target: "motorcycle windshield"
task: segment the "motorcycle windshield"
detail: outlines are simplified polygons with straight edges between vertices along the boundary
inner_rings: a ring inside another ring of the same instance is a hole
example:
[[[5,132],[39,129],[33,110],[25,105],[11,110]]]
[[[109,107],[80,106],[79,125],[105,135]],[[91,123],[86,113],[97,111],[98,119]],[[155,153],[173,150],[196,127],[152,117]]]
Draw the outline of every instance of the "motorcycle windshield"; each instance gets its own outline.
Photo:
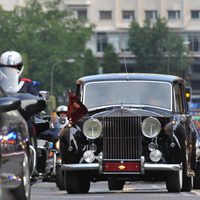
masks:
[[[1,67],[0,70],[0,86],[5,90],[3,91],[10,92],[18,92],[20,88],[19,82],[18,77],[19,79],[19,75],[16,69],[8,67]]]

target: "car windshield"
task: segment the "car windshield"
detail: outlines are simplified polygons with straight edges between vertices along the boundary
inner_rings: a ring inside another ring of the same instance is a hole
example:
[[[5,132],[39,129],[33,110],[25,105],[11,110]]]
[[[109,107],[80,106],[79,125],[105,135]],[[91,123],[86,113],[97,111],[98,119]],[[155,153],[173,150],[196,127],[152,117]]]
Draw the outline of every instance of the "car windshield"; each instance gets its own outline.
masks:
[[[168,110],[172,110],[172,99],[171,95],[172,93],[171,84],[163,82],[145,81],[105,81],[103,82],[95,82],[87,83],[84,87],[83,102],[88,109],[93,109],[99,107],[104,107],[112,105],[145,106],[149,106],[162,108]]]

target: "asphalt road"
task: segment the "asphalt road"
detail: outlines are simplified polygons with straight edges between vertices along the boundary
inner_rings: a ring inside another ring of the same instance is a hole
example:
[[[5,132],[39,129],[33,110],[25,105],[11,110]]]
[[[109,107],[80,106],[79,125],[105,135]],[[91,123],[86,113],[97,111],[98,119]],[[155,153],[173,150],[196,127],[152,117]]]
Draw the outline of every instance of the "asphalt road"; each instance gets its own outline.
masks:
[[[36,183],[32,185],[31,192],[31,200],[41,200],[45,199],[52,200],[195,200],[200,199],[200,190],[193,190],[190,192],[172,193],[168,193],[165,187],[165,183],[152,183],[136,182],[126,183],[122,191],[109,191],[107,186],[107,182],[92,183],[90,190],[88,194],[69,194],[65,191],[61,191],[57,188],[55,183],[37,181]]]

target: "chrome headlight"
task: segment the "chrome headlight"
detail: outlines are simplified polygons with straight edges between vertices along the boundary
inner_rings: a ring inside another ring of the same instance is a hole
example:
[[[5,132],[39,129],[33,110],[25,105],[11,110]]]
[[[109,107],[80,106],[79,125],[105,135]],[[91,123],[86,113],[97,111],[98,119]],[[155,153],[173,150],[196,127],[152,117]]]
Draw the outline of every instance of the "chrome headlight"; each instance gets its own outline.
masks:
[[[158,149],[151,151],[150,155],[149,155],[151,160],[154,162],[156,162],[160,161],[160,160],[162,157],[162,153],[158,150],[156,150]]]
[[[153,117],[149,117],[145,119],[144,119],[142,123],[142,131],[143,135],[149,138],[153,138],[157,136],[160,133],[161,129],[161,124],[159,120]]]
[[[86,151],[85,151],[83,155],[83,159],[88,163],[90,163],[94,161],[95,160],[95,156],[94,153],[88,150]]]
[[[83,132],[86,137],[90,139],[94,139],[98,138],[101,134],[102,130],[102,126],[101,122],[97,119],[89,119],[85,121],[83,125]]]

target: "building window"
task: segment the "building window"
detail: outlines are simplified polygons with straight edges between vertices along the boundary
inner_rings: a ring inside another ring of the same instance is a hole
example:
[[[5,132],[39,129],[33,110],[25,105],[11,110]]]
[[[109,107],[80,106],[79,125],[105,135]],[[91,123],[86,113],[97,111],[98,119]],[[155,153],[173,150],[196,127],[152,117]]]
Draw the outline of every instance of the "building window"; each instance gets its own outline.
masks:
[[[121,51],[122,52],[130,52],[129,45],[129,41],[128,43],[129,39],[129,36],[127,32],[127,34],[125,33],[121,33],[119,37],[119,48]]]
[[[198,10],[192,10],[191,13],[191,19],[200,19],[200,11]]]
[[[155,10],[151,10],[153,11],[145,11],[145,19],[148,20],[153,20],[157,19],[157,11]]]
[[[134,20],[135,18],[135,12],[132,10],[123,10],[122,13],[122,19],[127,20]]]
[[[190,41],[189,49],[190,51],[195,52],[200,52],[200,36],[194,35],[190,35],[188,38],[189,43]]]
[[[168,12],[168,18],[169,20],[173,20],[180,19],[180,11],[176,11],[170,10]]]
[[[196,73],[200,74],[200,64],[192,64],[191,69],[192,69],[192,73]],[[199,86],[200,86],[200,85],[199,84]]]
[[[111,20],[112,18],[112,11],[101,11],[99,12],[100,16],[100,19],[103,20]]]
[[[199,92],[199,88],[200,82],[199,80],[192,80],[191,82],[191,86],[193,90],[198,90]]]
[[[79,9],[81,10],[77,10],[77,19],[81,21],[86,21],[87,19],[87,10],[85,9]]]
[[[104,33],[100,32],[102,33],[97,33],[97,52],[104,52],[105,49],[108,43],[108,40],[107,35],[108,34]]]

